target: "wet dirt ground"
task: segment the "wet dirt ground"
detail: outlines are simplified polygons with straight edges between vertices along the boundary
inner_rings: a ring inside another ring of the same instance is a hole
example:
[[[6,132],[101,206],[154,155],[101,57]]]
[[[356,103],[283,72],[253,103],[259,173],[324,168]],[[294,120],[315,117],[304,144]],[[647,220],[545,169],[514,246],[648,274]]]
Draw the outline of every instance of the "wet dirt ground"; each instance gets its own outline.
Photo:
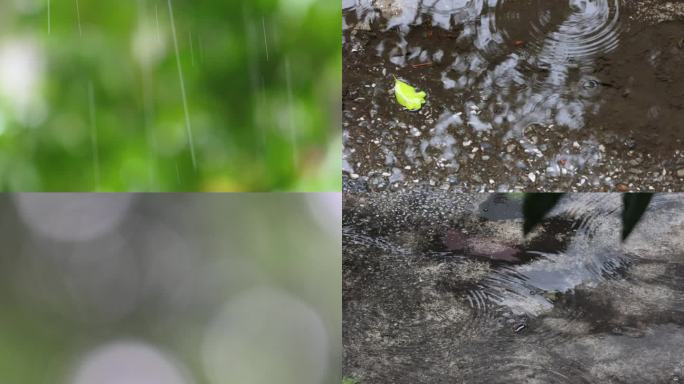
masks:
[[[572,0],[556,2],[537,0],[343,0],[343,123],[344,131],[343,178],[346,191],[376,191],[409,189],[417,185],[468,192],[507,191],[684,191],[684,1],[622,0]],[[427,93],[427,103],[419,112],[410,112],[401,107],[393,96],[394,76]]]
[[[416,188],[409,192],[346,193],[343,215],[343,312],[344,374],[363,383],[681,383],[684,379],[684,258],[684,214],[684,194],[657,195],[639,225],[624,244],[619,241],[621,200],[618,194],[578,194],[566,196],[537,230],[524,240],[521,235],[520,196],[493,194],[455,194],[442,191]]]

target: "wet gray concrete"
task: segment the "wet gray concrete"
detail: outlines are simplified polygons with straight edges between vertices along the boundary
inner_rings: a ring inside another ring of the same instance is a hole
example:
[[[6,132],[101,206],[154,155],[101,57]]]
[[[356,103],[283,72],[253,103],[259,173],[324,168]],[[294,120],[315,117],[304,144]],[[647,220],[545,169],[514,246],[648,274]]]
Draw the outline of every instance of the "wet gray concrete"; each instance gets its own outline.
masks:
[[[343,120],[344,132],[343,177],[345,191],[407,190],[417,185],[467,192],[508,191],[682,191],[684,186],[683,115],[684,101],[684,1],[622,0],[572,0],[556,2],[537,0],[356,0],[343,2]],[[419,112],[407,112],[393,97],[393,75],[428,93],[426,105]]]
[[[538,229],[525,239],[521,234],[520,195],[456,194],[435,189],[415,188],[408,192],[346,193],[344,202],[343,237],[343,311],[344,375],[367,383],[676,383],[684,381],[684,277],[684,194],[658,195],[627,242],[619,242],[621,199],[618,194],[577,194],[565,197]]]

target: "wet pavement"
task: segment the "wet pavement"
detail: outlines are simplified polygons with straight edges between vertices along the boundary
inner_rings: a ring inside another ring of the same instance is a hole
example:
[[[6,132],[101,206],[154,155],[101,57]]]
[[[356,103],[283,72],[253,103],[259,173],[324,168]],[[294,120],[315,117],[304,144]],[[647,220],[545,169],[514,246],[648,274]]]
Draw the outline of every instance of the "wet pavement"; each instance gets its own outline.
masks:
[[[680,191],[684,189],[684,51],[684,1],[622,0],[572,0],[556,2],[537,0],[343,0],[343,121],[344,133],[343,176],[345,191],[396,191],[421,186],[468,192],[507,191]],[[427,104],[418,112],[407,111],[396,102],[393,94],[394,76],[427,93]]]
[[[684,380],[684,280],[684,194],[657,195],[631,237],[624,243],[619,243],[621,198],[618,194],[568,194],[535,232],[523,240],[521,232],[520,194],[456,194],[434,189],[415,188],[408,192],[348,193],[344,196],[343,241],[343,312],[344,374],[363,383],[678,383]]]

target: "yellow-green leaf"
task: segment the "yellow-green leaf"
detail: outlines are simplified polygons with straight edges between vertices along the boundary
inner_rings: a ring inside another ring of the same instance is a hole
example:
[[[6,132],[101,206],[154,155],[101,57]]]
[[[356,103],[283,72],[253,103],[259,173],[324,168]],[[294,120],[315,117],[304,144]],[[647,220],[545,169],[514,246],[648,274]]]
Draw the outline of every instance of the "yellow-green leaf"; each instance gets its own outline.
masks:
[[[416,111],[422,108],[422,106],[425,102],[426,93],[422,91],[417,93],[415,88],[408,84],[399,80],[395,76],[395,85],[394,89],[396,98],[399,104],[411,111]]]

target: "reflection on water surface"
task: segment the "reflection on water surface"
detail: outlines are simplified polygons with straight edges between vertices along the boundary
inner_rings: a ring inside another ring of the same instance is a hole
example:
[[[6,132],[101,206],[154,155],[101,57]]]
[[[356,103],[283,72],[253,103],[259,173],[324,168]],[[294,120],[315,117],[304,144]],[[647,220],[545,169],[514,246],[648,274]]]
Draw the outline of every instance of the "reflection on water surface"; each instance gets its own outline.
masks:
[[[674,88],[652,89],[653,79],[639,77],[652,72],[666,84],[684,80],[675,68],[684,62],[683,54],[674,50],[674,40],[662,39],[646,53],[631,40],[654,38],[648,34],[634,35],[645,26],[623,10],[627,6],[619,0],[517,1],[508,0],[472,1],[386,1],[343,1],[345,72],[344,84],[345,174],[372,189],[398,188],[417,183],[471,190],[547,189],[648,189],[648,185],[680,185],[684,172],[684,160],[674,144],[681,141],[681,128],[675,121],[678,108],[667,100],[676,97]],[[415,115],[402,110],[390,98],[393,73],[428,93],[428,106]],[[613,118],[615,108],[640,111],[639,119]],[[663,56],[671,56],[678,65],[659,63]],[[658,125],[661,139],[653,138],[653,125]],[[675,31],[652,31],[674,37]],[[630,67],[613,69],[621,62],[628,62]],[[639,99],[644,93],[653,96],[647,100]],[[631,74],[625,79],[621,71]]]

